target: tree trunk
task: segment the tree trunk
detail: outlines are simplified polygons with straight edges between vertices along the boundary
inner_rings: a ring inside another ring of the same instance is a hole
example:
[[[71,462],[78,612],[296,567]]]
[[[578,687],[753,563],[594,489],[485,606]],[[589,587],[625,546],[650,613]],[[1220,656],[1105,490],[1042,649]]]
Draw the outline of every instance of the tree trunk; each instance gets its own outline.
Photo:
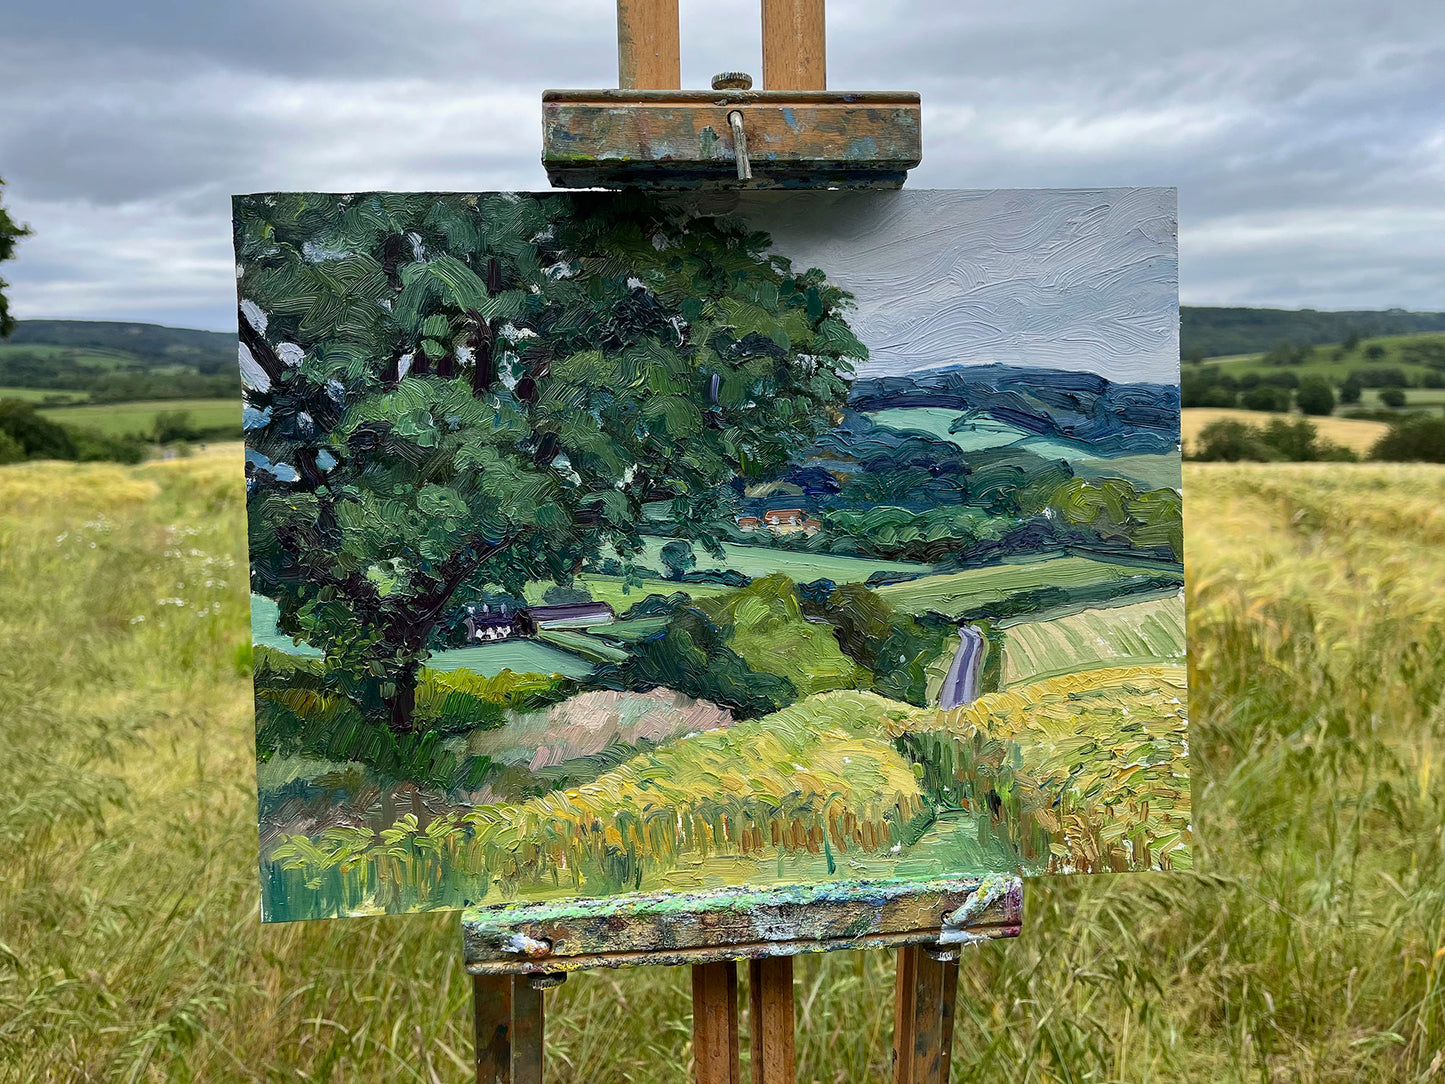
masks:
[[[414,728],[417,674],[414,669],[398,675],[394,682],[395,690],[392,695],[385,698],[389,725],[393,732],[400,734],[410,734]]]

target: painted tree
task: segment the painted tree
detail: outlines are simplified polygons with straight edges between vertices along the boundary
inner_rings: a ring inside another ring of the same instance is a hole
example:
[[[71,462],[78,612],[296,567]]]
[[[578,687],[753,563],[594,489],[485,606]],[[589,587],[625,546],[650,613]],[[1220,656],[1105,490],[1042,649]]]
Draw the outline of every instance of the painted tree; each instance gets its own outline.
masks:
[[[681,580],[686,573],[696,566],[696,556],[690,543],[684,540],[674,540],[663,545],[659,554],[665,575],[670,579]]]
[[[767,250],[768,239],[733,221],[691,213],[686,205],[619,196],[282,195],[239,198],[234,209],[240,272],[242,368],[247,387],[248,504],[254,589],[279,601],[281,628],[325,650],[329,681],[401,732],[412,729],[416,681],[434,628],[453,602],[493,588],[519,595],[530,580],[565,584],[606,546],[627,559],[641,552],[644,506],[665,506],[679,534],[716,551],[715,525],[732,514],[732,479],[769,479],[839,416],[853,360],[867,354],[842,317],[851,299],[816,270],[798,272]]]

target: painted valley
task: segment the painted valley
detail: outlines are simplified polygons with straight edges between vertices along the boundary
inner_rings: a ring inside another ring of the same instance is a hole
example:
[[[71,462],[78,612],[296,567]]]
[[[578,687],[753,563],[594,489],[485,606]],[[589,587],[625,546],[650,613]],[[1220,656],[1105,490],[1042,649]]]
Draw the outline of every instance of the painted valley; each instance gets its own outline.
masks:
[[[1190,865],[1173,191],[1141,189],[1049,192],[764,193],[741,196],[266,194],[235,200],[251,571],[263,914],[281,920],[650,891],[939,877],[1017,869],[1032,874],[1179,868]]]

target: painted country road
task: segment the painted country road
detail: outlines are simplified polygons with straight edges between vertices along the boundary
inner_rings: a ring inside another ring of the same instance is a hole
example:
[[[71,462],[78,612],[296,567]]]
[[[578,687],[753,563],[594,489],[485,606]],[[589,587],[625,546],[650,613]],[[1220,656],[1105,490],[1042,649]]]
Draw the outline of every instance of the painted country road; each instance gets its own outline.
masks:
[[[949,709],[972,703],[978,696],[977,681],[983,653],[983,636],[977,628],[971,625],[964,624],[959,626],[961,641],[944,682],[940,696],[941,708]]]

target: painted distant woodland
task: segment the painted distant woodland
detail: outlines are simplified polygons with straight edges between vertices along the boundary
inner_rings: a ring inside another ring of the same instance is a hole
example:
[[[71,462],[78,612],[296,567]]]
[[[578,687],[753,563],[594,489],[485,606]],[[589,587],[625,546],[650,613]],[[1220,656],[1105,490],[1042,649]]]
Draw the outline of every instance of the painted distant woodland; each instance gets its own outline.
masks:
[[[1098,193],[797,193],[664,199],[614,194],[270,194],[235,200],[251,574],[263,911],[269,921],[724,886],[1188,867],[1190,861],[1172,194],[1123,190]]]

